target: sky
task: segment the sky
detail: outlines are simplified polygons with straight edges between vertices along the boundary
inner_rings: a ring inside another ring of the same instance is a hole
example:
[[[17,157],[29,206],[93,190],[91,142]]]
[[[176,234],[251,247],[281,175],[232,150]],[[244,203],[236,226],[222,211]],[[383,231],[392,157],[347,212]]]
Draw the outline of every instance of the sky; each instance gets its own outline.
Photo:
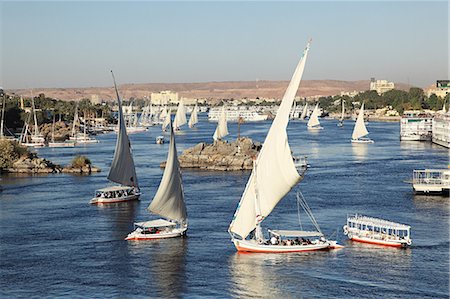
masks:
[[[114,70],[118,83],[157,83],[272,80],[289,80],[309,38],[313,39],[303,80],[367,80],[372,77],[424,87],[434,84],[437,79],[449,79],[449,5],[447,1],[374,1],[300,1],[280,2],[262,1],[230,2],[200,1],[164,2],[148,1],[128,2],[112,1],[42,2],[8,1],[0,0],[0,86],[6,89],[49,87],[83,87],[111,85],[110,69]]]

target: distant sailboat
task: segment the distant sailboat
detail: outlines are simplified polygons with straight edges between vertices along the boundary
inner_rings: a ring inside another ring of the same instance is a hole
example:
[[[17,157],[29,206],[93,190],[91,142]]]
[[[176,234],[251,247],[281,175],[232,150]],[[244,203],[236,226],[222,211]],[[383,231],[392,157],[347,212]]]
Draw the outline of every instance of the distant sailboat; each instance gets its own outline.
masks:
[[[342,100],[342,109],[341,116],[339,122],[337,126],[339,127],[343,127],[344,117],[345,108],[344,106],[345,100]]]
[[[307,111],[308,105],[306,102],[303,108],[303,110],[300,117],[300,120],[304,120],[305,119],[307,115]]]
[[[55,114],[53,114],[52,130],[51,137],[51,142],[48,142],[48,146],[51,147],[73,147],[75,146],[75,142],[67,140],[62,142],[61,141],[57,142],[55,140]]]
[[[318,119],[319,113],[319,104],[317,103],[311,115],[307,124],[308,129],[315,130],[319,129],[323,129],[324,128],[320,126],[319,117]]]
[[[115,90],[118,102],[119,112],[119,132],[118,132],[114,156],[108,176],[108,180],[120,184],[120,186],[107,187],[96,191],[95,196],[90,202],[92,204],[100,204],[121,202],[139,199],[140,193],[132,154],[130,141],[128,137],[124,120],[121,100],[119,94],[113,72],[111,71],[114,83]]]
[[[150,221],[135,223],[135,230],[126,237],[126,240],[145,240],[177,237],[182,236],[187,232],[187,214],[182,183],[181,173],[176,148],[174,131],[171,123],[170,128],[171,133],[169,151],[165,169],[158,189],[151,203],[147,209],[153,213],[161,216],[165,219],[150,220]]]
[[[309,42],[305,49],[283,98],[275,118],[270,128],[261,150],[256,160],[251,174],[228,231],[237,250],[247,252],[268,252],[273,253],[307,251],[324,249],[337,247],[336,242],[325,239],[321,232],[283,230],[273,231],[269,230],[270,240],[265,239],[260,226],[261,222],[269,215],[275,207],[303,178],[306,168],[301,168],[301,173],[299,173],[294,161],[288,141],[287,131],[286,131],[293,101],[301,80],[310,44]],[[296,238],[295,242],[282,244],[281,239],[282,235]],[[308,238],[318,237],[311,242],[302,242],[300,238]]]
[[[32,106],[34,121],[33,135],[31,137],[31,142],[39,145],[36,146],[41,146],[45,141],[45,140],[44,136],[40,133],[38,124],[37,119],[36,110],[34,101],[34,97],[32,95]]]
[[[294,101],[292,109],[290,115],[290,119],[294,119],[296,115],[296,102]]]
[[[221,140],[221,139],[229,134],[227,126],[227,121],[226,117],[225,106],[222,106],[221,115],[220,113],[219,118],[217,126],[213,136],[214,141],[216,141]]]
[[[174,130],[177,131],[181,130],[181,126],[182,126],[187,123],[185,107],[183,102],[184,101],[180,100],[173,124]]]
[[[198,109],[197,104],[196,104],[193,109],[190,117],[189,122],[188,124],[189,128],[194,128],[194,127],[198,122]]]
[[[359,112],[355,125],[352,135],[352,138],[351,142],[354,143],[374,143],[374,141],[368,138],[364,138],[364,136],[368,135],[369,133],[366,128],[364,121],[364,103],[363,103]]]
[[[169,109],[169,113],[166,108],[162,111],[165,113],[165,117],[162,123],[162,131],[165,132],[166,132],[167,128],[171,122],[170,110]]]

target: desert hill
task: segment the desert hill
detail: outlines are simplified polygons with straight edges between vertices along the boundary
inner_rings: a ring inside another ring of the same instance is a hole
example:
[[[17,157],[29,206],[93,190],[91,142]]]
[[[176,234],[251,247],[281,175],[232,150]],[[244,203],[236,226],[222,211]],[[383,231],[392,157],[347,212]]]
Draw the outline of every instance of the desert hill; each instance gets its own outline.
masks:
[[[225,82],[180,83],[153,83],[123,84],[119,86],[121,96],[126,99],[131,97],[138,98],[149,96],[153,92],[159,92],[163,90],[169,90],[178,92],[180,97],[191,98],[222,99],[257,98],[281,98],[289,82],[287,81],[229,81]],[[336,95],[342,92],[361,91],[369,90],[369,80],[351,81],[327,80],[306,80],[301,83],[299,90],[298,95],[303,97]],[[66,88],[34,88],[32,92],[36,95],[43,92],[46,96],[63,100],[77,100],[85,98],[90,99],[92,95],[97,95],[101,99],[115,99],[113,86],[109,87]],[[31,89],[17,89],[15,90],[6,90],[7,93],[13,93],[27,97],[31,94]],[[396,88],[401,89],[405,89],[410,88],[406,84],[396,83]]]

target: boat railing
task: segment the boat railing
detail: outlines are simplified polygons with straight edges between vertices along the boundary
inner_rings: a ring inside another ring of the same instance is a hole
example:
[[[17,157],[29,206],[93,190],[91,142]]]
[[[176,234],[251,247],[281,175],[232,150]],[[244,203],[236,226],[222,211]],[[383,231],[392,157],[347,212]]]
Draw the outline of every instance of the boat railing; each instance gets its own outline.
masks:
[[[414,170],[413,175],[413,184],[426,185],[448,185],[450,182],[450,170],[431,170],[425,169],[427,170]]]
[[[306,169],[310,167],[308,163],[307,158],[306,156],[302,157],[293,157],[295,166],[300,172],[304,172]]]

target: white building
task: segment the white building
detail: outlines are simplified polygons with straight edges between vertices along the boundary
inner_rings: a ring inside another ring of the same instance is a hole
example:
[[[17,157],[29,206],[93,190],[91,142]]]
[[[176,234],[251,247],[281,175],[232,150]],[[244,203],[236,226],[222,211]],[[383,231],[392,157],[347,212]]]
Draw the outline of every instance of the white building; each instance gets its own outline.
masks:
[[[390,90],[394,89],[395,87],[394,83],[386,80],[375,80],[375,78],[371,78],[370,86],[370,90],[373,90],[377,91],[378,94],[381,94]]]
[[[428,89],[427,91],[427,95],[428,97],[434,94],[439,97],[444,98],[450,93],[450,80],[440,80],[436,81],[436,87]]]
[[[179,102],[179,97],[177,92],[173,92],[168,90],[164,91],[162,91],[158,93],[151,93],[151,100],[152,104],[159,105],[165,105],[171,103],[178,104]]]

